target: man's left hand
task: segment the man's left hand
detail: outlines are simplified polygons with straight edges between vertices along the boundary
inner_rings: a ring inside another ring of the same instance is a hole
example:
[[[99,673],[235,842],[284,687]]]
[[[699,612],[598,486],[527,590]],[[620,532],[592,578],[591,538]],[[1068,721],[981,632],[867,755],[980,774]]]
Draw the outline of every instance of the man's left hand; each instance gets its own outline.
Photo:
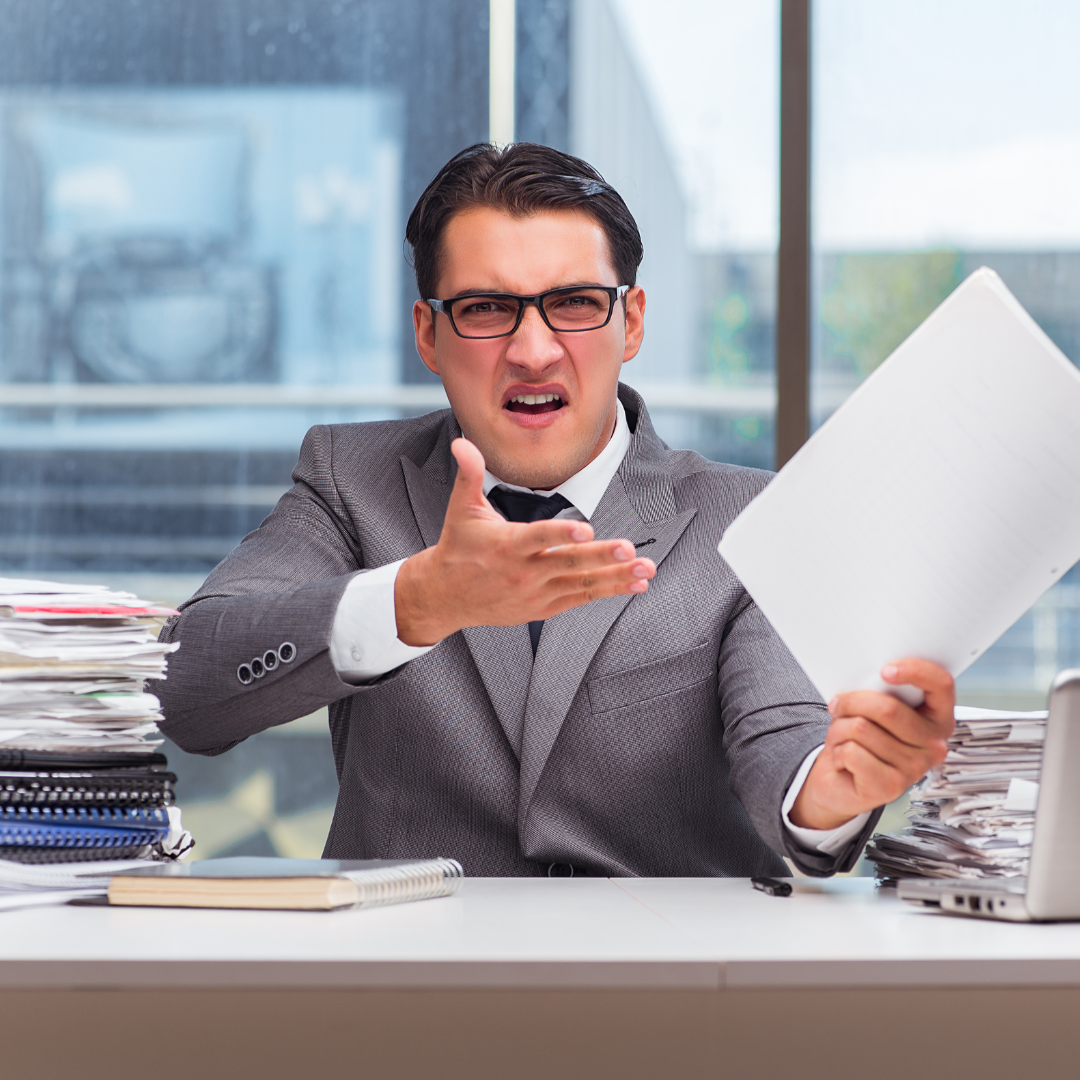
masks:
[[[924,693],[924,703],[915,709],[889,694],[861,690],[839,695],[828,704],[832,720],[825,742],[791,810],[790,819],[796,826],[822,830],[834,829],[862,813],[893,801],[946,757],[946,742],[954,727],[955,687],[951,675],[938,665],[923,660],[907,659],[886,665],[880,674],[889,684],[918,686]]]

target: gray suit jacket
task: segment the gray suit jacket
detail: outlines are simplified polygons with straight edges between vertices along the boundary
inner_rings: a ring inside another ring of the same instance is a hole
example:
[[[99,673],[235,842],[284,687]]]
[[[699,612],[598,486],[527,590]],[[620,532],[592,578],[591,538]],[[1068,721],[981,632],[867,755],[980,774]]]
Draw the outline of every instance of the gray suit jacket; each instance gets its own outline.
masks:
[[[228,556],[163,631],[163,639],[183,642],[170,661],[167,681],[152,685],[163,702],[166,734],[185,750],[216,755],[256,732],[328,706],[340,792],[324,854],[340,858],[457,857],[470,875],[536,875],[557,861],[616,876],[738,876],[786,873],[779,851],[812,875],[850,868],[874,823],[840,858],[805,852],[789,841],[781,820],[781,801],[804,756],[823,740],[829,718],[811,684],[715,549],[719,538],[738,512],[769,482],[768,473],[711,462],[691,452],[671,450],[656,436],[640,396],[623,385],[619,391],[633,432],[630,449],[591,520],[597,538],[628,537],[659,569],[646,595],[602,599],[547,620],[534,662],[527,627],[470,627],[369,685],[342,683],[327,651],[336,604],[353,574],[410,556],[437,541],[454,478],[450,441],[460,432],[449,410],[401,421],[315,427],[304,440],[292,487],[261,526]],[[287,640],[296,646],[297,657],[245,687],[237,679],[237,666]]]

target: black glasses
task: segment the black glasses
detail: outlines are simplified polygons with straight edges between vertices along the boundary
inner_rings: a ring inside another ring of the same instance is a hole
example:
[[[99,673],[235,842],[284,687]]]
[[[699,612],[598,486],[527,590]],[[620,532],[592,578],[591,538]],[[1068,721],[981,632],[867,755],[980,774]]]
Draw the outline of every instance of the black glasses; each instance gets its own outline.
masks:
[[[619,287],[597,286],[566,287],[531,296],[500,293],[469,294],[446,300],[431,299],[427,301],[433,311],[446,313],[455,333],[464,338],[478,339],[508,336],[516,332],[522,321],[526,305],[535,305],[548,328],[557,332],[580,332],[602,328],[610,321],[617,300],[624,297],[631,286],[624,285]]]

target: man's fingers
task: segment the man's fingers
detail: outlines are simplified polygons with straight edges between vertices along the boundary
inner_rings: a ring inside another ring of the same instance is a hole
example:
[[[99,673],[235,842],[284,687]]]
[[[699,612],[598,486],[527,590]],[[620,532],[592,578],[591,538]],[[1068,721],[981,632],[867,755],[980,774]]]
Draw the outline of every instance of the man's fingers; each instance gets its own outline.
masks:
[[[546,552],[550,549],[563,547],[569,545],[580,545],[592,540],[594,534],[591,526],[586,522],[569,519],[551,519],[516,526],[513,535],[513,543],[520,557],[527,557]]]
[[[930,769],[941,763],[946,754],[946,745],[943,739],[933,739],[923,745],[913,746],[896,738],[872,721],[864,717],[846,717],[834,722],[829,728],[828,741],[834,745],[851,740],[862,746],[884,763],[894,767],[913,783]]]
[[[555,570],[546,587],[553,596],[577,598],[575,603],[583,603],[605,596],[644,592],[648,583],[656,574],[656,565],[648,558],[632,558],[626,562],[626,551],[616,544],[606,541],[577,545],[571,548],[552,550],[544,553],[540,558]]]
[[[573,573],[550,580],[547,585],[542,617],[549,618],[563,611],[606,597],[638,594],[647,591],[649,581],[655,574],[655,567],[647,560],[636,560],[634,564],[602,568]]]
[[[478,448],[467,439],[460,437],[451,442],[451,450],[457,462],[458,469],[447,512],[448,517],[455,513],[463,513],[472,510],[486,510],[492,514],[496,513],[487,501],[483,493],[483,484],[485,472],[485,464],[484,459]]]
[[[911,746],[922,746],[930,739],[947,737],[940,724],[888,694],[871,691],[857,691],[840,695],[830,703],[830,711],[835,721],[847,717],[865,717],[874,722],[897,739]]]
[[[948,723],[951,734],[956,693],[954,681],[950,673],[936,663],[914,658],[907,658],[885,665],[880,673],[885,682],[895,685],[907,684],[916,686],[924,692],[925,700],[919,711],[923,714],[936,720]]]
[[[636,560],[635,548],[626,540],[605,540],[557,546],[552,544],[539,553],[538,561],[546,569],[555,574],[613,566],[624,566]],[[650,560],[642,559],[642,563],[653,566]]]
[[[588,522],[559,518],[529,523],[507,522],[483,496],[485,464],[478,447],[461,437],[451,444],[458,467],[439,543],[410,560],[411,571],[399,579],[406,601],[416,593],[429,601],[439,590],[412,571],[421,570],[436,581],[453,582],[454,603],[440,601],[434,617],[407,619],[406,631],[418,641],[436,641],[461,628],[476,625],[514,625],[551,616],[599,598],[644,593],[657,570],[652,560],[637,557],[634,547],[627,539],[593,540],[594,532]],[[409,604],[400,605],[408,617]]]

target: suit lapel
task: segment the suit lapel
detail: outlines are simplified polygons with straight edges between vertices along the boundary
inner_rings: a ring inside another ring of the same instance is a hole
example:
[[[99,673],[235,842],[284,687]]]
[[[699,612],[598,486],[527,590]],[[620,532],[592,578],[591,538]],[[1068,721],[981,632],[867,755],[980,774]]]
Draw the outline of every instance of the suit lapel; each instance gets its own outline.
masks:
[[[505,626],[478,626],[465,628],[462,632],[506,736],[517,757],[521,758],[525,711],[533,658],[527,625]]]
[[[519,797],[519,831],[523,831],[535,790],[575,695],[594,656],[614,622],[635,597],[628,595],[603,599],[559,614],[546,622],[534,663],[524,716]],[[637,426],[628,453],[591,519],[596,539],[627,538],[659,567],[696,514],[696,509],[677,510],[670,473],[662,454],[666,448],[654,434],[640,397],[620,387],[625,407],[637,412]]]
[[[481,626],[466,628],[463,634],[500,723],[515,754],[520,757],[526,700],[533,659],[527,625],[507,627]],[[453,483],[455,464],[449,450],[450,442],[461,433],[452,417],[445,437],[439,439],[432,453],[421,467],[407,457],[400,458],[406,486],[416,522],[425,546],[432,546],[438,541]]]
[[[439,451],[438,446],[423,467],[418,467],[410,458],[402,457],[400,461],[412,510],[425,547],[431,546],[438,542],[453,482],[439,475],[442,470],[430,466],[431,460],[437,456]]]

